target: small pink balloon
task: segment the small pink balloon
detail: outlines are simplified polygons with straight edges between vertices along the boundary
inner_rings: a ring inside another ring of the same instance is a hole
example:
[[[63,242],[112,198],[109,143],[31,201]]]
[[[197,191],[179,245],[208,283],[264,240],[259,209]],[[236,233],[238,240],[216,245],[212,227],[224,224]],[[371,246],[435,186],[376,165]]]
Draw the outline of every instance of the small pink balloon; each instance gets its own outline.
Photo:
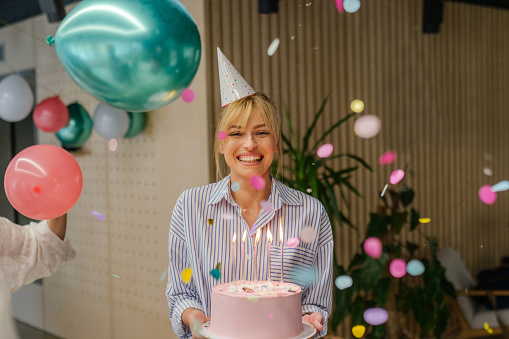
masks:
[[[394,185],[401,181],[405,175],[405,173],[402,169],[398,169],[398,170],[393,171],[390,177],[390,183]]]
[[[406,272],[407,272],[406,267],[407,266],[405,261],[401,259],[395,259],[390,263],[390,267],[389,267],[391,275],[395,277],[396,278],[400,278],[404,276],[405,276]]]
[[[301,230],[300,234],[300,238],[302,242],[306,243],[310,243],[314,240],[316,233],[314,229],[310,227],[305,227]]]
[[[389,152],[386,152],[379,157],[378,161],[380,165],[384,165],[392,163],[396,160],[397,156],[395,152],[391,151],[387,151]]]
[[[227,135],[226,136],[226,132],[222,131],[220,131],[217,135],[218,139],[221,140],[225,140]]]
[[[492,205],[496,200],[497,196],[496,192],[493,192],[490,185],[485,185],[480,188],[478,193],[479,195],[480,200],[484,203],[488,205]]]
[[[189,89],[184,89],[181,94],[181,97],[184,102],[189,103],[193,101],[195,97],[195,95],[194,91],[188,88]]]
[[[300,242],[298,238],[290,238],[289,240],[288,238],[287,245],[289,247],[296,247],[298,246]]]
[[[250,178],[250,182],[253,188],[254,188],[257,190],[262,190],[265,186],[266,185],[265,181],[261,176],[255,175]]]
[[[344,11],[343,0],[335,0],[336,6],[339,13],[343,13]]]
[[[375,237],[368,237],[364,242],[363,247],[366,254],[376,259],[380,258],[382,253],[382,245],[381,240]]]
[[[333,150],[333,145],[329,143],[328,143],[321,145],[317,150],[317,156],[321,158],[326,158],[330,156],[332,154]]]

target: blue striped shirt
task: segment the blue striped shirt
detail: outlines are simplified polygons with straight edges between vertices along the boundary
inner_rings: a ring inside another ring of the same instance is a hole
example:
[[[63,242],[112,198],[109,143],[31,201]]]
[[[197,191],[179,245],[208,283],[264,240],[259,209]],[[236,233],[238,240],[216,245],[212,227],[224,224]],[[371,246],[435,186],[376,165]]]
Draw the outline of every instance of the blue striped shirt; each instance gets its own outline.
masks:
[[[267,228],[272,234],[270,275],[273,280],[279,281],[281,273],[281,249],[279,239],[279,221],[281,216],[283,233],[283,267],[284,281],[300,285],[303,290],[302,299],[303,312],[318,312],[324,317],[324,329],[319,334],[319,338],[327,334],[327,324],[332,302],[332,274],[333,236],[329,219],[322,204],[316,199],[299,191],[290,188],[272,177],[271,193],[268,200],[274,209],[273,213],[262,210],[251,230],[241,215],[242,210],[232,197],[230,187],[230,175],[219,182],[186,190],[179,197],[174,208],[169,231],[168,278],[166,293],[173,330],[179,338],[192,338],[190,329],[182,323],[181,316],[186,308],[198,308],[210,317],[212,286],[241,279],[241,240],[243,232],[248,230],[245,244],[246,280],[254,280],[255,262],[251,259],[254,253],[255,232],[260,228],[261,236],[257,248],[257,262],[258,280],[267,280],[269,271],[268,257]],[[301,239],[297,247],[286,246],[288,238],[298,238],[303,227],[309,227],[307,233],[312,235]],[[184,283],[180,273],[187,268],[192,268],[192,276],[189,283]],[[216,279],[210,272],[217,266],[220,262],[220,278]],[[232,240],[236,233],[235,261],[232,257]],[[231,218],[223,218],[226,213]]]

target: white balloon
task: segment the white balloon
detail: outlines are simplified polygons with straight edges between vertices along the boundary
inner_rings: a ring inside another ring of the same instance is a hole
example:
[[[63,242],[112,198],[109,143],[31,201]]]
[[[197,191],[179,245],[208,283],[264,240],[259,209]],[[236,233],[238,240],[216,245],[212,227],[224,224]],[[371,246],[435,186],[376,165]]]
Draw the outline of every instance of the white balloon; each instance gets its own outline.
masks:
[[[127,132],[129,127],[130,121],[127,112],[122,110],[111,107],[101,103],[95,109],[93,121],[94,121],[94,127],[97,133],[106,139],[115,139],[122,138]]]
[[[22,120],[28,116],[32,110],[34,103],[34,96],[31,89],[23,77],[14,74],[8,76],[1,81],[0,82],[0,118],[8,122],[17,122]]]
[[[371,114],[367,114],[357,118],[354,124],[354,130],[357,136],[364,138],[371,138],[377,135],[380,131],[382,123],[379,117]]]

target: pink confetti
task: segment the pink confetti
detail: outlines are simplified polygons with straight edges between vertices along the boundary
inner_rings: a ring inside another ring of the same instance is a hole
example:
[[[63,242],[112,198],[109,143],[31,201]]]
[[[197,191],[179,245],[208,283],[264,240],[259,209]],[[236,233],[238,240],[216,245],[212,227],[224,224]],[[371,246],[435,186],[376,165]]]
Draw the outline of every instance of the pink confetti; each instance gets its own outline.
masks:
[[[379,157],[378,161],[380,165],[384,165],[392,163],[396,160],[397,156],[395,152],[391,151],[387,151]]]
[[[110,139],[109,142],[109,147],[110,151],[116,151],[118,146],[118,141],[115,139]]]
[[[273,319],[273,315],[272,314],[268,314],[268,318],[271,319]]]
[[[313,241],[315,237],[316,233],[315,230],[309,227],[305,227],[301,230],[300,235],[300,240],[301,238],[302,242],[309,243]]]
[[[330,156],[332,154],[333,150],[333,145],[329,143],[328,143],[321,145],[317,150],[317,156],[321,158],[326,158]]]
[[[479,195],[480,200],[484,203],[488,205],[491,205],[496,201],[497,197],[497,193],[492,191],[490,185],[485,185],[480,188],[478,193]]]
[[[336,6],[339,13],[343,13],[344,12],[343,1],[344,0],[335,0]]]
[[[233,216],[231,214],[227,213],[223,213],[221,217],[224,220],[232,220],[233,218]]]
[[[363,246],[365,253],[370,256],[376,259],[380,258],[382,253],[382,244],[379,238],[373,237],[369,237],[364,241]]]
[[[255,175],[250,178],[250,182],[253,188],[257,190],[262,190],[265,186],[266,185],[265,181],[261,176]]]
[[[405,175],[405,173],[402,169],[398,169],[398,170],[393,171],[390,177],[390,183],[394,185],[401,181]]]
[[[274,212],[274,208],[272,206],[269,202],[265,200],[261,200],[260,202],[260,206],[262,210],[269,214],[273,212]]]
[[[188,88],[183,90],[181,96],[183,101],[187,103],[189,103],[193,101],[195,97],[195,95],[194,91]]]
[[[298,238],[290,238],[289,240],[288,238],[287,245],[289,247],[297,247],[299,245],[300,241]]]
[[[218,139],[221,140],[225,140],[227,135],[226,136],[226,132],[222,131],[220,131],[217,135]]]
[[[105,216],[99,212],[94,210],[91,211],[91,212],[97,219],[103,221],[101,220],[105,220]]]
[[[406,263],[404,260],[400,259],[394,259],[390,264],[390,273],[396,278],[400,278],[404,276],[407,272],[406,267]]]

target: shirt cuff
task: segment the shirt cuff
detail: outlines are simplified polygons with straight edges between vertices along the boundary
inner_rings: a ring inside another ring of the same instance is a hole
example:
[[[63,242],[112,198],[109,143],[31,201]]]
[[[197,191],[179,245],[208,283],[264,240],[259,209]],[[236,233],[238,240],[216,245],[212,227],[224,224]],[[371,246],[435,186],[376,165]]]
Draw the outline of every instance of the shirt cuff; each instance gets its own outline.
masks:
[[[323,319],[323,330],[319,332],[317,338],[321,338],[327,334],[328,326],[328,320],[329,314],[319,307],[315,305],[303,305],[302,308],[302,313],[311,312],[318,313],[322,315]]]
[[[64,262],[72,259],[76,256],[76,252],[71,245],[69,240],[66,236],[64,240],[63,240],[58,237],[48,226],[46,220],[36,223],[32,222],[29,227],[31,227],[38,236],[38,238],[42,240],[53,248],[58,253],[58,257]]]
[[[190,327],[185,325],[182,321],[182,315],[185,310],[189,308],[194,308],[200,310],[205,313],[206,313],[201,303],[195,300],[191,299],[185,299],[183,300],[179,300],[178,304],[175,305],[172,316],[172,326],[176,334],[181,338],[192,338],[192,333]]]

